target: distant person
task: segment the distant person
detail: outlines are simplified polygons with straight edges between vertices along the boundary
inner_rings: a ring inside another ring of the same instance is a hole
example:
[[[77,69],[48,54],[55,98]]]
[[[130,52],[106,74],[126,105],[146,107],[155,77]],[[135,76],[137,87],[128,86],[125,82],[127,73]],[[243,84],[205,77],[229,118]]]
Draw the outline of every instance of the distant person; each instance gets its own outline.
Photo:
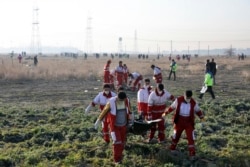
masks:
[[[173,58],[172,61],[170,65],[170,69],[169,78],[168,77],[169,81],[171,78],[172,72],[174,76],[174,82],[176,80],[176,76],[177,64]]]
[[[212,99],[215,99],[215,96],[212,88],[213,86],[213,76],[212,72],[208,71],[207,71],[205,75],[205,77],[204,84],[207,88],[206,92],[209,92],[211,95]],[[205,93],[201,93],[199,97],[199,99],[203,99],[202,98]]]
[[[191,59],[191,55],[187,55],[187,59],[189,63]]]
[[[176,151],[176,147],[178,143],[182,133],[185,130],[188,142],[188,146],[189,154],[191,160],[194,160],[195,152],[194,124],[195,124],[195,115],[199,115],[198,116],[203,122],[204,120],[204,116],[198,105],[194,99],[192,97],[192,92],[191,90],[187,90],[184,94],[184,95],[177,98],[175,100],[168,109],[167,108],[162,116],[166,116],[165,115],[170,113],[175,110],[174,118],[173,116],[174,129],[174,133],[172,137],[172,143],[170,147],[171,152],[175,152]]]
[[[177,55],[176,57],[179,62],[180,59],[180,55]]]
[[[109,79],[110,77],[110,83],[109,83],[111,87],[111,90],[115,90],[115,70],[110,70],[110,74]]]
[[[244,60],[245,56],[242,52],[241,56],[241,60]]]
[[[215,86],[215,77],[217,70],[216,61],[215,63],[214,58],[212,58],[212,62],[211,60],[210,65],[211,71],[213,75],[213,82]]]
[[[205,65],[205,73],[208,71],[210,71],[210,60],[208,58]]]
[[[18,57],[19,63],[23,62],[22,61],[22,55],[20,53]]]
[[[119,60],[119,64],[115,69],[115,73],[117,84],[116,86],[117,88],[123,85],[124,79],[124,68],[122,63],[124,62],[120,61]]]
[[[153,70],[153,79],[155,80],[156,84],[162,83],[162,77],[161,68],[158,67],[154,65],[151,65],[151,67]]]
[[[111,60],[108,60],[104,67],[104,71],[103,84],[110,84],[110,68]]]
[[[37,56],[38,55],[34,56],[34,64],[36,67],[38,63],[38,59]]]
[[[173,60],[172,59],[171,55],[169,55],[169,61]]]
[[[124,82],[127,87],[128,81],[129,70],[126,64],[123,64],[124,74]]]

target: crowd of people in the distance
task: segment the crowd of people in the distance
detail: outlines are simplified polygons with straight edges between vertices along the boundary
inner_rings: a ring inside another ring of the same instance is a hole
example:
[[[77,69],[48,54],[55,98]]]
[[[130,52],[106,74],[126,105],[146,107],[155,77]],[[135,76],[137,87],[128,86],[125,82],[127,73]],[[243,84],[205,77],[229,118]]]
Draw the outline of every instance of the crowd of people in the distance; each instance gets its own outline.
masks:
[[[242,54],[238,54],[238,60],[243,60],[247,57],[246,56],[243,52]]]

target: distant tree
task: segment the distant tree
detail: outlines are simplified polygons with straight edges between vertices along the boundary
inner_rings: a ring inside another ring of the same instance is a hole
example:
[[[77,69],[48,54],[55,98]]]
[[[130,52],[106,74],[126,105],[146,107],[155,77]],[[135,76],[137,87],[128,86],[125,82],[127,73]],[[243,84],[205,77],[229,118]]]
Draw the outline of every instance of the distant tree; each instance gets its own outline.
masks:
[[[234,50],[231,46],[229,49],[225,50],[225,54],[229,56],[231,56],[235,55],[235,48]]]

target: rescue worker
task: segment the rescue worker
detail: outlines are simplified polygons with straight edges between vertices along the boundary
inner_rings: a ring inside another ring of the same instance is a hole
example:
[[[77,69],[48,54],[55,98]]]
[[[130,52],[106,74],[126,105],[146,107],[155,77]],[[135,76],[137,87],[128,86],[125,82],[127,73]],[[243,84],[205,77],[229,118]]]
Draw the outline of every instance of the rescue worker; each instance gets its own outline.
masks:
[[[151,67],[153,70],[153,79],[155,80],[156,84],[162,83],[162,77],[161,68],[154,66],[156,65],[151,65]]]
[[[171,152],[175,152],[176,151],[176,147],[179,140],[183,131],[185,130],[188,142],[188,147],[190,159],[193,160],[195,155],[194,131],[195,117],[195,113],[203,122],[204,120],[204,116],[201,110],[196,102],[192,97],[192,91],[190,90],[186,90],[188,91],[185,91],[184,95],[179,97],[173,102],[169,108],[167,108],[162,116],[166,116],[165,115],[170,113],[175,110],[175,113],[173,118],[174,128],[174,133],[172,137],[172,143],[170,147]]]
[[[170,65],[170,69],[169,78],[168,77],[169,81],[171,78],[172,72],[174,76],[174,82],[176,80],[176,76],[177,64],[173,58],[172,61]]]
[[[110,74],[109,79],[110,77],[110,83],[109,83],[111,87],[111,90],[115,90],[115,83],[114,85],[115,81],[115,70],[110,70]]]
[[[102,111],[104,107],[107,103],[109,98],[116,96],[116,93],[112,92],[110,89],[110,85],[108,84],[104,84],[103,87],[103,91],[98,93],[98,94],[94,99],[88,106],[85,110],[85,114],[88,114],[91,108],[94,107],[96,106],[94,105],[99,105],[100,110]],[[109,132],[109,128],[108,117],[104,117],[104,119],[102,121],[102,129],[103,137],[105,142],[108,143],[110,142]]]
[[[137,72],[132,72],[134,73],[131,73],[127,76],[129,76],[129,86],[131,86],[131,89],[132,91],[139,90],[141,86],[141,82],[143,79],[142,75]]]
[[[129,70],[126,64],[123,64],[124,74],[124,82],[127,87],[128,81]]]
[[[208,71],[212,70],[211,69],[210,64],[211,66],[210,61],[208,58],[205,65],[205,73]]]
[[[111,60],[108,60],[104,67],[104,73],[103,84],[110,84],[110,71],[109,67],[110,69]]]
[[[211,63],[210,61],[210,66],[213,77],[213,83],[215,86],[215,77],[217,70],[217,66],[215,60],[214,62],[214,58],[213,57]]]
[[[148,103],[147,116],[148,114],[147,119],[150,120],[163,119],[152,126],[148,141],[150,144],[155,134],[155,131],[158,130],[158,139],[159,143],[164,143],[165,141],[165,122],[163,118],[162,119],[162,114],[163,114],[166,108],[166,103],[169,99],[170,100],[174,101],[174,96],[170,94],[167,90],[164,89],[164,85],[162,84],[158,84],[156,89],[149,95]]]
[[[122,61],[119,61],[119,65],[115,68],[115,74],[117,82],[117,88],[123,85],[124,77],[124,70],[123,66]]]
[[[22,55],[20,53],[18,57],[19,63],[23,62],[22,61]]]
[[[127,126],[131,117],[131,112],[129,100],[127,97],[125,92],[119,92],[117,96],[111,98],[106,105],[102,111],[94,125],[97,130],[97,128],[99,123],[107,113],[109,116],[110,125],[111,137],[113,141],[113,150],[112,148],[114,162],[117,164],[121,163],[122,159],[122,155],[124,148],[126,140],[126,136]]]
[[[206,92],[209,92],[211,95],[212,99],[215,99],[215,96],[212,88],[213,86],[213,74],[208,70],[205,75],[205,78],[204,83],[207,88]],[[203,99],[202,98],[204,94],[205,93],[201,93],[199,96],[199,99]]]
[[[149,96],[152,91],[152,87],[150,85],[150,78],[149,80],[148,78],[144,80],[144,86],[138,91],[137,96],[137,102],[139,118],[141,120],[145,120],[147,115],[148,100]]]
[[[34,64],[36,67],[38,63],[38,59],[36,54],[34,57]]]

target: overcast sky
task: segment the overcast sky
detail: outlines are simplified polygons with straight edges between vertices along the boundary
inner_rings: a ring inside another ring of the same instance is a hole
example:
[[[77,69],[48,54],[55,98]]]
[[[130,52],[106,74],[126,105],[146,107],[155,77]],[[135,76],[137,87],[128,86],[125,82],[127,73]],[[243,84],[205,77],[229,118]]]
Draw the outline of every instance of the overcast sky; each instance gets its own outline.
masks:
[[[144,51],[170,50],[172,41],[172,50],[185,49],[197,49],[199,44],[201,49],[209,47],[212,49],[221,47],[225,48],[231,45],[236,48],[250,48],[250,0],[37,0],[39,10],[38,14],[40,41],[42,46],[72,46],[81,49],[86,49],[87,30],[87,18],[92,17],[88,36],[92,41],[92,51],[101,52],[105,51],[109,52],[117,51],[120,45],[125,51],[134,51],[137,46],[137,50]],[[17,47],[15,46],[28,47],[31,45],[33,16],[34,12],[34,0],[1,0],[0,5],[0,19],[1,23],[0,30],[0,47]],[[137,45],[135,43],[135,30],[137,33]],[[123,38],[119,45],[119,37]]]

